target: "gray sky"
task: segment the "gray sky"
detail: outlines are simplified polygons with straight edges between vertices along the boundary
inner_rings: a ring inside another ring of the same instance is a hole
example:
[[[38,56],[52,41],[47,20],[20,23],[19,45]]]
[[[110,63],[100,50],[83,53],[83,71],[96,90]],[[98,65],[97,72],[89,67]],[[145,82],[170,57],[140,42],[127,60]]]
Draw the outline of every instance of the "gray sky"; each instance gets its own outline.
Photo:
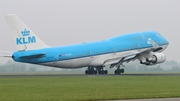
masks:
[[[175,60],[180,61],[179,55],[180,49],[179,45],[180,41],[180,0],[0,0],[0,50],[14,51],[16,50],[15,45],[13,41],[12,36],[4,18],[4,14],[15,14],[28,26],[49,46],[53,46],[66,45],[99,40],[105,39],[127,33],[151,30],[156,30],[169,40],[170,44],[168,48],[164,52],[167,56],[168,61],[172,59]]]

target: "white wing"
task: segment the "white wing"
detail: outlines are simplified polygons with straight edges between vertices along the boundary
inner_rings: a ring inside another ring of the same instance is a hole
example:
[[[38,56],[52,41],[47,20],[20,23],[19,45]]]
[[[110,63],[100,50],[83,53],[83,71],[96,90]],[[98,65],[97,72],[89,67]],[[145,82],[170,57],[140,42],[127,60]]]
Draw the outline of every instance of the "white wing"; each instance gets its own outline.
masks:
[[[124,62],[129,63],[127,62],[133,61],[139,58],[137,57],[145,53],[149,53],[149,54],[153,52],[157,52],[163,49],[163,48],[159,46],[156,42],[152,41],[152,47],[142,51],[133,52],[129,52],[120,56],[121,57],[106,60],[105,62],[104,60],[104,65],[111,65],[110,68],[115,67],[113,66],[120,67],[118,66],[123,65]]]

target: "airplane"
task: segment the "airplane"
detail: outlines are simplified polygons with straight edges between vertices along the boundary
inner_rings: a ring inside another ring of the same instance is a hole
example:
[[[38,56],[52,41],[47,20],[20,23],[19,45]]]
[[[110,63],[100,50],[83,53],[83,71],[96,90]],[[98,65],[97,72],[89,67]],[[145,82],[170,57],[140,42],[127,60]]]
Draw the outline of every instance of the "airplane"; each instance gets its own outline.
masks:
[[[27,26],[14,14],[6,14],[5,18],[10,29],[14,37],[15,44],[17,49],[18,50],[11,55],[5,55],[2,57],[11,57],[14,61],[19,62],[48,66],[67,69],[72,69],[79,68],[88,67],[84,74],[89,75],[107,75],[108,71],[103,69],[105,66],[110,65],[110,68],[117,68],[114,72],[114,74],[119,75],[124,73],[124,69],[120,68],[124,62],[129,63],[130,61],[139,60],[141,65],[142,64],[149,66],[157,64],[162,63],[167,59],[164,53],[161,53],[168,47],[169,43],[167,39],[166,39],[156,31],[145,31],[125,34],[104,40],[100,41],[84,43],[62,46],[52,47],[47,45]]]

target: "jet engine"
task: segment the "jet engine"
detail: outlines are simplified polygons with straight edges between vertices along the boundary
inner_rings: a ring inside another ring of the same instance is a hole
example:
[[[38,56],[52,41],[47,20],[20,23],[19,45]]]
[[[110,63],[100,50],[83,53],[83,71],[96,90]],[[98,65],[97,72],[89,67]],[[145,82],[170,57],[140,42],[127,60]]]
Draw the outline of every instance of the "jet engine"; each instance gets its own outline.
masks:
[[[152,57],[147,59],[148,62],[152,62],[154,64],[163,63],[166,59],[166,57],[164,53],[155,53]]]
[[[150,58],[146,58],[146,60],[141,60],[140,63],[143,64],[148,65],[152,65],[162,63],[166,60],[166,57],[164,53],[154,53]],[[144,58],[145,58],[145,57],[144,56]]]

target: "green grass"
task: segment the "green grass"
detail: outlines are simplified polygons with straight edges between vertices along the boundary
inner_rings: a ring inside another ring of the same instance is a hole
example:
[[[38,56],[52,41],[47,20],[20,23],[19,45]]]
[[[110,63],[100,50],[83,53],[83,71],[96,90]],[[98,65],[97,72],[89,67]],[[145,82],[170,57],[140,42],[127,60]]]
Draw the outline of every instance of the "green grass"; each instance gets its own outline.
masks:
[[[3,101],[86,101],[97,100],[120,99],[130,99],[151,98],[157,98],[176,97],[180,97],[180,79],[179,81],[180,76],[57,76],[59,77],[54,76],[52,77],[29,77],[7,78],[0,78],[0,100]]]

